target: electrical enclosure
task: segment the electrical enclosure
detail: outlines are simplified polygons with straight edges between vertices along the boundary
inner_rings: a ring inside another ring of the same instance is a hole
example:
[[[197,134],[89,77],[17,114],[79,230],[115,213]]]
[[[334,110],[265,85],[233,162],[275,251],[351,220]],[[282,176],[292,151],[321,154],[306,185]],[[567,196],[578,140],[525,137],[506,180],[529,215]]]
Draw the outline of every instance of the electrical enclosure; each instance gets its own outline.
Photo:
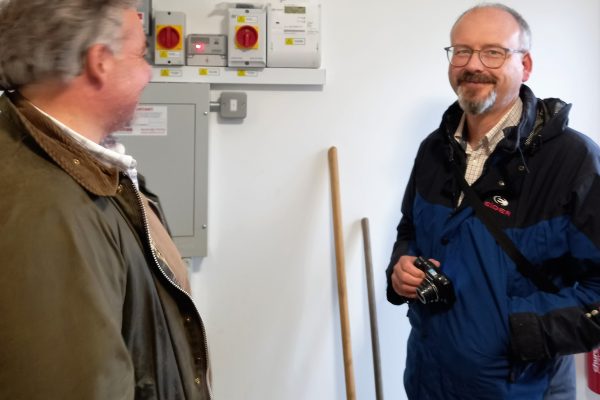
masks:
[[[209,84],[203,83],[150,83],[143,92],[139,107],[129,130],[117,133],[119,141],[125,145],[127,152],[137,160],[139,173],[145,176],[148,189],[159,196],[175,243],[183,257],[207,256],[208,174],[208,118],[207,113],[210,107]]]

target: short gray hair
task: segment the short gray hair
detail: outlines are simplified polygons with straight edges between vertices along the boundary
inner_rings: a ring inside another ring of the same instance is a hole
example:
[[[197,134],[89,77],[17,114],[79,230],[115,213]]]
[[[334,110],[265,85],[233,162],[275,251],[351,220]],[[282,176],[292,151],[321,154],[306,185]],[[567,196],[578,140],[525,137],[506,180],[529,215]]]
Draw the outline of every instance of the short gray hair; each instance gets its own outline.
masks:
[[[86,52],[95,43],[105,44],[114,52],[120,51],[121,42],[122,10],[137,6],[137,0],[0,0],[0,89],[11,89],[50,78],[57,78],[67,81],[79,74],[82,69]]]
[[[481,3],[470,8],[461,14],[457,19],[452,28],[452,32],[457,24],[465,15],[474,10],[485,8],[492,8],[499,9],[508,13],[515,19],[520,28],[520,41],[521,49],[529,51],[531,48],[531,31],[529,25],[522,15],[512,8],[505,5],[501,3]]]

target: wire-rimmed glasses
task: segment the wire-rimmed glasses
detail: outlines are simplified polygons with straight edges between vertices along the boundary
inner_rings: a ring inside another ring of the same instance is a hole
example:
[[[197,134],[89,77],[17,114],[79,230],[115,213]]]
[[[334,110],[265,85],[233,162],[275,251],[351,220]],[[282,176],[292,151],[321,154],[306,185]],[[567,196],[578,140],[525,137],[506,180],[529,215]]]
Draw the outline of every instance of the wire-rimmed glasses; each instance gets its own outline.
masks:
[[[488,46],[478,50],[476,50],[466,46],[450,46],[443,48],[446,52],[448,60],[452,66],[459,67],[463,67],[467,65],[472,57],[473,53],[478,53],[479,59],[484,66],[491,69],[500,68],[504,63],[508,56],[514,53],[519,53],[523,54],[527,53],[527,50],[505,48],[497,46]]]

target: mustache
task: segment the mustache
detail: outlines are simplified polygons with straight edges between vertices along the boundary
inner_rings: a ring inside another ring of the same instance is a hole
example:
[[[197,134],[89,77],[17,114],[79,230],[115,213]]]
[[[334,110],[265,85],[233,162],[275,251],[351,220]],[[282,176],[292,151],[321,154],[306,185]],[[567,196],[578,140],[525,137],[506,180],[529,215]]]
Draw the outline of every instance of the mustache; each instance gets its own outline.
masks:
[[[458,85],[462,84],[463,82],[480,83],[489,83],[494,84],[498,81],[492,77],[479,73],[474,73],[467,71],[463,71],[458,78]]]

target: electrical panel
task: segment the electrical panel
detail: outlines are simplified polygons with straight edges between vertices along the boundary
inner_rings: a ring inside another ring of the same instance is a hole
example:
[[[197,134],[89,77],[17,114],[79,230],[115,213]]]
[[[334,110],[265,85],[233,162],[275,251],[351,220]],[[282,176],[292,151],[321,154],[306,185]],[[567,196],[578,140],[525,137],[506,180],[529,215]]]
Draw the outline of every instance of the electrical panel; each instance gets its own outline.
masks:
[[[264,9],[248,8],[230,8],[228,14],[229,14],[228,39],[228,66],[233,67],[266,67],[266,13]]]
[[[319,68],[321,62],[320,27],[320,14],[321,8],[320,4],[298,3],[284,3],[269,6],[267,14],[268,18],[268,26],[267,37],[268,41],[267,56],[267,67]]]
[[[185,52],[184,48],[185,28],[185,14],[182,12],[166,11],[155,11],[154,14],[154,64],[159,65],[185,65]]]
[[[149,83],[144,90],[133,120],[129,127],[115,134],[131,155],[136,159],[138,172],[145,176],[149,190],[157,194],[160,198],[174,242],[183,257],[207,256],[208,212],[208,112],[210,108],[209,83]]]

